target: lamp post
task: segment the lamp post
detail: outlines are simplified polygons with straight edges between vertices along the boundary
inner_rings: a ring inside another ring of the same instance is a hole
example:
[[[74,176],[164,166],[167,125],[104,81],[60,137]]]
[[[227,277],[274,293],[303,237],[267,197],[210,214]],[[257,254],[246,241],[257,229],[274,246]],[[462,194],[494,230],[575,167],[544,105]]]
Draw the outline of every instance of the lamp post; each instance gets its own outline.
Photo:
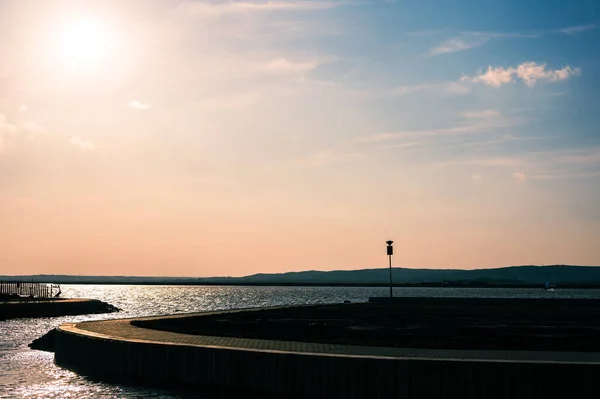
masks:
[[[389,260],[389,282],[390,298],[393,297],[392,284],[392,265],[393,245],[392,247],[393,241],[389,240],[387,242],[386,240],[387,248],[387,253]]]

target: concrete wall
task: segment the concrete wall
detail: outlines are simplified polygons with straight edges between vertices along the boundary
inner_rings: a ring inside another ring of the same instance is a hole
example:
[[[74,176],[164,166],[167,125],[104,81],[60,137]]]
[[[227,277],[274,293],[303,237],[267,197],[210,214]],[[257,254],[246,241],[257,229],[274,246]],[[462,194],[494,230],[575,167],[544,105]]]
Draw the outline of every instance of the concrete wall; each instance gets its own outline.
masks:
[[[264,352],[129,341],[87,336],[59,329],[56,339],[56,362],[83,374],[96,377],[169,386],[218,388],[220,392],[228,391],[247,398],[250,394],[305,398],[456,398],[490,399],[573,398],[600,398],[600,366],[595,364],[494,362],[350,357],[352,356]]]

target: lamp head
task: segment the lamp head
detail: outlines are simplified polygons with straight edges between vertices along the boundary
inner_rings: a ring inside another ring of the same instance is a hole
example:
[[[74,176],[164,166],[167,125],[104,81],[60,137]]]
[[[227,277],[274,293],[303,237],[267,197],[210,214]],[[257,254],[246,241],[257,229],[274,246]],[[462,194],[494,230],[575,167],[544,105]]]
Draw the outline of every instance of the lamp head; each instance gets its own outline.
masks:
[[[387,242],[386,240],[386,244],[389,246],[390,246],[394,243],[393,242],[392,240],[388,240]]]

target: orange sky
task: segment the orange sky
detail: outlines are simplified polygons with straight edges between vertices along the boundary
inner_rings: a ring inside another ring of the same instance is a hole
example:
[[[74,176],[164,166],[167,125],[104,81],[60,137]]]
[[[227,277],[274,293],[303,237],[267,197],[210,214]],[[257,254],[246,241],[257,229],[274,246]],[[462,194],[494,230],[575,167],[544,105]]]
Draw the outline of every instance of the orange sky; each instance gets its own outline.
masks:
[[[526,264],[600,264],[598,196],[598,178],[571,180],[553,177],[584,172],[575,168],[600,154],[595,148],[552,154],[541,148],[517,154],[490,151],[497,146],[526,146],[541,130],[535,123],[546,114],[524,115],[516,102],[536,96],[547,99],[566,82],[549,79],[546,86],[515,85],[514,92],[477,86],[478,79],[460,79],[479,68],[451,62],[453,83],[443,84],[441,95],[422,81],[447,79],[417,64],[428,61],[416,44],[398,50],[394,60],[358,47],[354,53],[340,43],[359,43],[360,30],[368,37],[370,20],[359,30],[335,13],[353,12],[341,3],[288,2],[285,7],[252,2],[239,3],[144,1],[80,3],[64,1],[45,2],[7,1],[0,7],[0,100],[0,274],[57,274],[196,276],[241,275],[311,269],[355,269],[387,266],[385,240],[395,240],[395,266],[419,268],[479,268]],[[396,65],[386,72],[377,68],[387,63]],[[545,102],[542,113],[553,113]]]

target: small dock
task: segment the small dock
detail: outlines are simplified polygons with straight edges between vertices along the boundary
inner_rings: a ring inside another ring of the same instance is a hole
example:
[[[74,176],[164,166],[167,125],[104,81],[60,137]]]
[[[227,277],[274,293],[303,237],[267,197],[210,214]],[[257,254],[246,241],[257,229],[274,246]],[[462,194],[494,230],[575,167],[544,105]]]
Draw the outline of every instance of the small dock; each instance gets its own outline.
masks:
[[[50,298],[60,293],[60,287],[56,285],[33,282],[13,281],[0,281],[0,300],[4,300],[14,298]]]

